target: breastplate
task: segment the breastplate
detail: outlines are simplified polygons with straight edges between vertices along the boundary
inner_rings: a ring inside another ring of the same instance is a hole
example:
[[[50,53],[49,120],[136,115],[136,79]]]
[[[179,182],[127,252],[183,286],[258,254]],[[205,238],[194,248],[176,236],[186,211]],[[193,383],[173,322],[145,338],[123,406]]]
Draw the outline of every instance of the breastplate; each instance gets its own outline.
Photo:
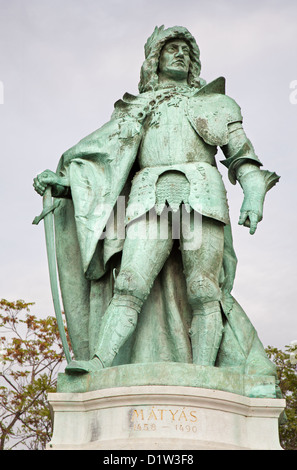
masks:
[[[217,150],[215,146],[211,146],[205,143],[193,128],[187,116],[188,97],[180,94],[174,94],[166,100],[155,106],[151,113],[147,118],[144,124],[144,134],[138,156],[140,168],[144,168],[159,165],[170,165],[178,163],[197,162],[205,162],[214,165],[214,156]]]
[[[202,215],[213,218],[226,224],[230,223],[225,188],[221,176],[217,170],[214,157],[217,151],[217,147],[206,143],[195,130],[188,117],[188,101],[192,97],[178,93],[171,93],[165,99],[161,98],[159,102],[154,104],[143,125],[144,132],[138,155],[140,170],[133,179],[126,215],[126,223],[130,223],[153,208],[159,213],[166,202],[175,210],[183,203],[187,206],[187,210],[191,208]]]

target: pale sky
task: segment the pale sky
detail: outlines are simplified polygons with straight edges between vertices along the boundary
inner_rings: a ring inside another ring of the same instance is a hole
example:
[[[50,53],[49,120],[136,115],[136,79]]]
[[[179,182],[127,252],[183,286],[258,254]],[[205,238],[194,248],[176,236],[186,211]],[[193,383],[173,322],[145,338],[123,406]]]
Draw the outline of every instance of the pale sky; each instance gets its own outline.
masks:
[[[242,1],[238,0],[62,0],[0,0],[0,120],[1,182],[0,186],[1,208],[1,241],[0,298],[36,302],[32,312],[41,316],[54,315],[49,282],[43,224],[32,226],[32,220],[42,210],[42,200],[32,188],[33,177],[45,169],[55,170],[61,154],[83,137],[98,128],[110,118],[114,104],[126,91],[136,94],[140,70],[144,57],[144,44],[156,25],[168,27],[177,25],[186,26],[195,37],[201,50],[202,75],[208,82],[222,75],[226,78],[228,95],[235,99],[242,108],[245,130],[265,168],[281,175],[280,183],[267,194],[263,220],[252,237],[246,228],[237,225],[243,195],[239,185],[233,186],[227,179],[226,169],[219,164],[228,192],[235,248],[239,262],[233,294],[251,319],[264,345],[282,347],[297,339],[297,312],[295,296],[297,291],[296,240],[297,223],[296,210],[297,169],[296,144],[297,105],[292,97],[291,83],[297,79],[296,55],[297,37],[297,2],[293,0]],[[219,151],[218,161],[224,158]]]

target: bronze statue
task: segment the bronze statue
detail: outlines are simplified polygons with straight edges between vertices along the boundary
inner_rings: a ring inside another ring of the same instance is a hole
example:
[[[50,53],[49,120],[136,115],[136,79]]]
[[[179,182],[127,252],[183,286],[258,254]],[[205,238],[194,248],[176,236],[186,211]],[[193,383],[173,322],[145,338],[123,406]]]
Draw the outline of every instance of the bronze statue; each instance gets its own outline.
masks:
[[[56,245],[60,283],[69,332],[75,357],[66,367],[66,373],[85,373],[120,364],[155,362],[183,362],[206,366],[231,366],[245,374],[275,375],[275,367],[268,359],[255,330],[244,312],[231,294],[237,262],[233,247],[226,192],[215,158],[219,146],[223,150],[231,184],[239,183],[245,194],[238,223],[248,227],[253,235],[262,216],[265,193],[280,179],[276,174],[259,169],[262,165],[243,129],[241,110],[234,100],[225,95],[225,80],[221,77],[208,84],[200,76],[200,53],[196,41],[185,27],[155,28],[145,47],[145,60],[142,66],[138,97],[127,93],[116,104],[110,121],[62,155],[56,173],[47,170],[35,178],[34,185],[37,192],[43,196],[47,186],[51,185],[53,197],[62,200],[55,209]],[[169,236],[161,235],[164,224]],[[189,232],[193,236],[194,244],[189,242]],[[175,233],[179,227],[179,241]]]

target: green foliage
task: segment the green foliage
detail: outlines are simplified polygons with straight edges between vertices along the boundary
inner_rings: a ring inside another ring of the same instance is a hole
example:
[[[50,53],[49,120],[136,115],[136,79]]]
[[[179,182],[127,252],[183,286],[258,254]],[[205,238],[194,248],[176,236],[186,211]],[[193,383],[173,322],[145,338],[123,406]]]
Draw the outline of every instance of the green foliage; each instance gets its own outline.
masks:
[[[0,450],[7,449],[29,449],[33,450],[44,449],[51,436],[52,426],[47,398],[47,393],[55,391],[57,374],[64,359],[63,351],[55,318],[51,316],[40,320],[30,313],[30,308],[33,304],[19,300],[11,303],[3,298],[0,302],[0,327],[2,348],[0,352]]]
[[[279,384],[281,390],[284,398],[286,399],[286,411],[285,409],[286,418],[285,422],[280,427],[280,443],[285,450],[297,450],[297,375],[295,358],[297,355],[297,345],[290,345],[285,347],[285,351],[282,351],[269,345],[266,351],[270,359],[276,364],[278,372]]]

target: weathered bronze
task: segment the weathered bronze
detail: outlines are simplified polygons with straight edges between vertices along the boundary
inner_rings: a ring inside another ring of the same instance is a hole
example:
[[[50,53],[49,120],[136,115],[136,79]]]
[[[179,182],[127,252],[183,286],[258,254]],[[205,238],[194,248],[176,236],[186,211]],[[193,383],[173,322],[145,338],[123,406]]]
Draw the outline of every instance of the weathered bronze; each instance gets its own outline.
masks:
[[[63,154],[56,172],[47,170],[35,178],[34,187],[41,196],[50,184],[53,195],[61,204],[54,206],[57,260],[61,290],[68,328],[75,357],[66,367],[67,374],[86,373],[121,364],[165,362],[193,363],[199,366],[231,367],[242,374],[275,376],[275,367],[268,359],[254,328],[243,310],[231,294],[237,261],[233,246],[226,192],[215,158],[218,147],[222,149],[231,184],[239,183],[245,194],[238,223],[247,227],[253,235],[262,217],[265,194],[280,178],[274,173],[260,169],[262,165],[243,129],[241,110],[234,100],[225,95],[225,79],[221,77],[207,84],[200,76],[200,53],[196,41],[185,27],[156,28],[145,46],[145,60],[142,66],[138,97],[127,93],[116,104],[110,121]]]

